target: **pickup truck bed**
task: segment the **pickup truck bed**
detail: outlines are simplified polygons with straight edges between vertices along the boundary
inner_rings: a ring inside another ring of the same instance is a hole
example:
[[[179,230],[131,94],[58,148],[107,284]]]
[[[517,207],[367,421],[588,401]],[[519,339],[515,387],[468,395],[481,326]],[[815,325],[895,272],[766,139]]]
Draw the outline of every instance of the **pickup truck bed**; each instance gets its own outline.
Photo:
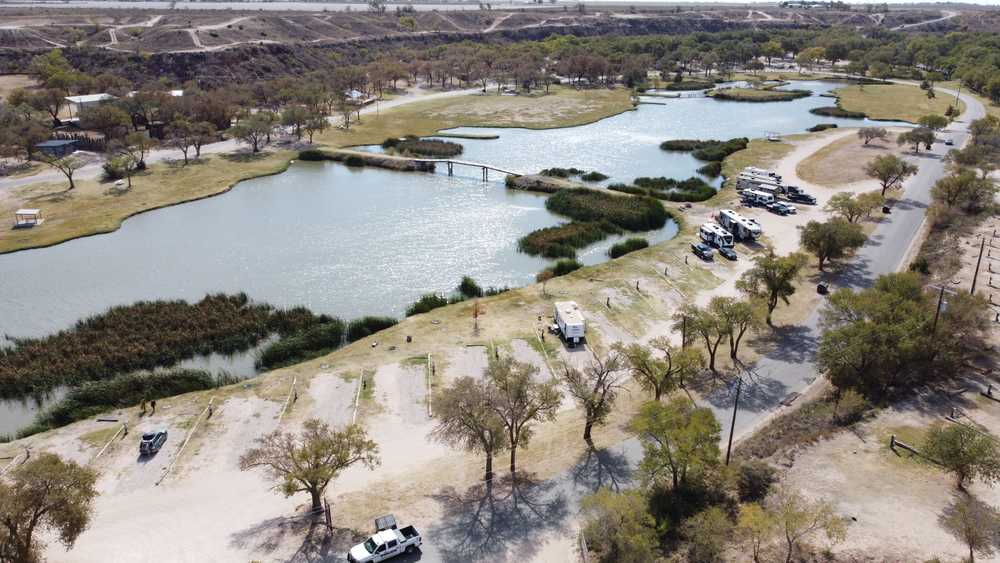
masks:
[[[403,542],[413,539],[419,535],[414,526],[410,525],[398,530],[403,538]]]

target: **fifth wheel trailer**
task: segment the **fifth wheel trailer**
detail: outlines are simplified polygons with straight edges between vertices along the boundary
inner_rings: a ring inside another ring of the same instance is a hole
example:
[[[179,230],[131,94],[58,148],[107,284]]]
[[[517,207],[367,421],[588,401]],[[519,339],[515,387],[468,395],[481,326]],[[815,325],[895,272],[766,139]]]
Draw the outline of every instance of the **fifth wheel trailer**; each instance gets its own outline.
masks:
[[[719,224],[733,234],[736,239],[743,240],[754,240],[761,235],[762,231],[759,223],[755,220],[747,218],[732,210],[728,209],[724,209],[719,212],[717,219]]]

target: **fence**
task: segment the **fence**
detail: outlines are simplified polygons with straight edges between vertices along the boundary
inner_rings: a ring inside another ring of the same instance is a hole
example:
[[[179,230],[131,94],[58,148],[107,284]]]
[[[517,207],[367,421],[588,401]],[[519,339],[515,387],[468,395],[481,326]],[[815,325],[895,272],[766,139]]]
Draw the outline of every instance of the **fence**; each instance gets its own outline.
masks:
[[[77,146],[80,150],[84,150],[92,152],[98,152],[102,153],[107,151],[108,145],[106,139],[96,139],[87,135],[80,133],[53,132],[51,138],[57,140],[73,140],[78,142]]]

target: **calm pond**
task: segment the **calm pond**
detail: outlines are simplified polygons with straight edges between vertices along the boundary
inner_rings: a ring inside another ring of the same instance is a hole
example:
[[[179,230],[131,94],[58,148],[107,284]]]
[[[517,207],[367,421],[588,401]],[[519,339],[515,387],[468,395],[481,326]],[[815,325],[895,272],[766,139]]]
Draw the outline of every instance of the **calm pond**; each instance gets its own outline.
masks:
[[[466,274],[485,286],[523,286],[550,262],[517,252],[517,239],[530,231],[565,221],[544,209],[545,196],[505,190],[501,178],[483,184],[476,169],[456,167],[456,176],[448,178],[442,166],[437,174],[401,173],[377,169],[351,169],[335,163],[296,162],[283,174],[247,181],[224,195],[137,215],[114,233],[74,240],[49,248],[0,255],[0,335],[39,336],[69,327],[77,320],[112,306],[142,300],[178,298],[197,300],[209,292],[245,292],[254,299],[280,306],[304,305],[317,312],[351,318],[367,314],[401,316],[406,306],[425,292],[450,292]],[[665,139],[753,137],[800,132],[820,122],[857,126],[863,121],[826,118],[807,113],[810,108],[833,104],[833,99],[818,97],[838,84],[806,81],[793,87],[811,89],[816,95],[790,102],[760,103],[721,102],[702,97],[674,99],[649,98],[666,105],[650,105],[584,126],[550,130],[462,128],[451,132],[498,133],[497,140],[460,140],[466,149],[462,157],[529,173],[552,166],[598,170],[621,182],[640,176],[690,177],[701,164],[687,154],[661,152],[657,145]],[[607,248],[624,237],[614,237],[578,252],[581,261],[590,265],[605,260]],[[252,359],[243,356],[234,365],[214,357],[204,365],[226,368],[236,374],[252,369]],[[659,231],[641,234],[655,243],[674,237],[677,227],[672,222]],[[0,416],[0,434],[24,424]],[[31,417],[27,404],[18,418]],[[16,408],[0,403],[0,413]]]

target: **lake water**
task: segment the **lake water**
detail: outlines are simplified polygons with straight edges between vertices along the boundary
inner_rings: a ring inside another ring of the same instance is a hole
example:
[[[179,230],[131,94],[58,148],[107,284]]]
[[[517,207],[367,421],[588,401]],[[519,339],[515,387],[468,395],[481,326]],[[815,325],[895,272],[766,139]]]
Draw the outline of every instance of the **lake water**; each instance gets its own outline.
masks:
[[[426,292],[450,292],[466,274],[485,286],[523,286],[551,261],[518,253],[517,239],[530,231],[565,221],[544,209],[545,196],[506,190],[500,178],[483,184],[478,169],[456,167],[456,175],[410,173],[369,168],[353,169],[334,163],[295,162],[286,173],[248,181],[219,196],[137,215],[113,233],[74,240],[49,248],[0,255],[0,335],[39,336],[66,328],[77,320],[112,306],[147,299],[199,299],[209,292],[245,292],[254,299],[280,306],[304,305],[314,311],[350,318],[371,314],[401,316],[408,304]],[[666,153],[657,147],[664,139],[762,137],[766,132],[795,133],[822,121],[858,127],[863,122],[810,115],[809,108],[832,104],[832,99],[815,96],[782,103],[719,102],[708,98],[657,99],[667,105],[650,105],[581,127],[547,130],[462,128],[451,132],[497,133],[497,140],[459,140],[466,148],[462,158],[530,173],[552,166],[598,170],[612,177],[610,181],[629,181],[639,176],[689,177],[702,164],[685,153]],[[625,237],[614,237],[578,252],[580,261],[590,265],[605,260],[608,247]],[[244,355],[233,365],[223,358],[210,358],[205,365],[241,373],[253,359]],[[662,230],[643,234],[654,244],[676,235],[676,224],[670,223]],[[819,94],[837,86],[831,83],[810,82],[794,84]]]

